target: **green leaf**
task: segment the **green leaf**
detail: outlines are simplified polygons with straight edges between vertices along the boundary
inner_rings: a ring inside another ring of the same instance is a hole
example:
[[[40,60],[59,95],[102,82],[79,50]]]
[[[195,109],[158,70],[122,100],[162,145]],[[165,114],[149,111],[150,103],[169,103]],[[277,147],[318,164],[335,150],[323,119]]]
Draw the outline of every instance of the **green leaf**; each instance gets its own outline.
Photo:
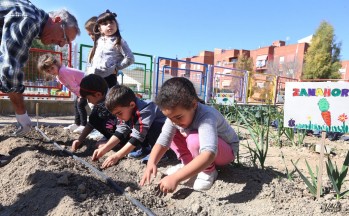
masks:
[[[302,173],[296,166],[293,162],[291,159],[291,161],[292,163],[295,168],[295,169],[299,174],[302,179],[306,185],[311,194],[313,194],[313,196],[316,196],[317,194],[317,189],[315,184],[315,186],[313,185],[312,184]]]
[[[293,175],[296,171],[297,170],[292,170],[290,173],[291,176],[293,176]],[[297,165],[300,159],[301,158],[298,158],[295,164],[296,165]]]
[[[349,194],[349,190],[348,190],[346,191],[345,191],[341,193],[340,194],[340,198],[344,197],[345,195]]]
[[[343,161],[343,166],[344,166],[348,167],[349,165],[349,152],[348,150],[344,163]]]
[[[312,170],[307,161],[308,160],[305,160],[308,170],[309,173],[311,177],[313,184],[316,185],[317,181],[315,176]]]
[[[331,173],[331,169],[329,163],[326,163],[326,167],[328,176],[331,182],[336,193],[336,194],[340,194],[340,191],[337,186],[336,179],[334,177],[332,171]],[[332,170],[333,172],[333,169]]]

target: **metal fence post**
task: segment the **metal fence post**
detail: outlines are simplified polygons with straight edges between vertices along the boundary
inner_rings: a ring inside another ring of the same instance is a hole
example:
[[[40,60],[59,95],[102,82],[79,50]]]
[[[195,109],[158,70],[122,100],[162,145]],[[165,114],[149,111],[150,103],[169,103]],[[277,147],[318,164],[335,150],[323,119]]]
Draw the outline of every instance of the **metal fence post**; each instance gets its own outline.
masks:
[[[159,64],[158,66],[157,61],[158,57],[154,56],[153,59],[154,71],[153,75],[154,75],[152,78],[152,83],[151,96],[151,100],[154,101],[157,94],[158,82],[159,68]]]
[[[246,71],[245,78],[245,86],[244,91],[245,89],[245,95],[244,99],[243,104],[247,104],[248,100],[248,93],[249,85],[248,87],[249,83],[249,71]]]
[[[205,102],[206,104],[209,103],[212,97],[212,91],[213,75],[213,69],[212,65],[208,65],[207,68],[206,81],[205,98]]]

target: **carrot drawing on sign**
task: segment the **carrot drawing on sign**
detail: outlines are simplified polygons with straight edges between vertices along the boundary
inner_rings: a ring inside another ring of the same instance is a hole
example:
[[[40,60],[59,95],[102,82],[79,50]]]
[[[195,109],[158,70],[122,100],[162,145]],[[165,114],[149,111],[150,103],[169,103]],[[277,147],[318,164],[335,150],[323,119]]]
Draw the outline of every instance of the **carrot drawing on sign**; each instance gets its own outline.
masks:
[[[326,100],[328,99],[323,98],[319,100],[318,105],[321,112],[321,115],[324,121],[327,126],[331,127],[331,113],[332,112],[328,111],[330,106],[329,105],[328,101]]]

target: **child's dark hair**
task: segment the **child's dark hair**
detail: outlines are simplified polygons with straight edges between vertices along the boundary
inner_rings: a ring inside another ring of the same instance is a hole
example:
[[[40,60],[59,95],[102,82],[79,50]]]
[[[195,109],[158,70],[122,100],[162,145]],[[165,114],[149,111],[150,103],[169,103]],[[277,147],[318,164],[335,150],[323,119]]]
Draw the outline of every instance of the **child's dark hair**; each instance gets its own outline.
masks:
[[[160,109],[164,109],[173,108],[179,106],[185,109],[190,109],[192,106],[194,100],[201,102],[201,100],[197,95],[196,91],[192,82],[189,80],[183,77],[174,77],[164,82],[156,98],[156,103],[159,107]]]
[[[95,53],[96,48],[98,39],[101,37],[101,33],[99,30],[99,25],[104,22],[111,21],[115,21],[116,23],[117,30],[114,35],[111,35],[116,37],[116,40],[115,45],[121,45],[121,39],[122,39],[119,28],[119,25],[116,19],[117,15],[114,13],[109,11],[109,10],[105,10],[107,11],[101,14],[97,17],[96,23],[94,27],[94,34],[95,36],[94,41],[94,45],[91,51],[89,62],[91,62],[92,59]]]
[[[106,97],[105,104],[106,107],[110,112],[118,106],[123,107],[129,106],[131,102],[135,102],[136,101],[136,97],[134,92],[129,87],[122,85],[114,85],[109,91]]]
[[[103,94],[104,96],[107,94],[108,88],[107,82],[100,76],[95,74],[92,74],[88,75],[81,80],[80,87],[80,93],[81,97],[86,98],[86,96],[91,95],[92,95],[99,92]]]

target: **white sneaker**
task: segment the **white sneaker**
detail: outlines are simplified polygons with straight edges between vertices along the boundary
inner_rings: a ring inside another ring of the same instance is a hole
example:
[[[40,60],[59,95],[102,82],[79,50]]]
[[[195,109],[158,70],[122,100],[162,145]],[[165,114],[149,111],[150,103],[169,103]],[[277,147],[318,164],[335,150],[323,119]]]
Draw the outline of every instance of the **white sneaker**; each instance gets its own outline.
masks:
[[[73,131],[79,127],[79,126],[74,123],[75,124],[72,124],[68,126],[63,128],[64,130],[68,130],[72,132]]]
[[[179,170],[184,167],[184,164],[180,163],[181,164],[178,164],[167,169],[167,170],[163,173],[167,175],[171,175],[173,174]]]
[[[89,139],[95,140],[98,141],[104,138],[106,139],[103,134],[101,134],[98,130],[94,129],[87,137]]]
[[[204,190],[208,190],[212,187],[213,183],[216,179],[218,175],[218,174],[217,170],[212,171],[214,172],[208,173],[200,172],[197,177],[194,183],[193,188],[195,190],[199,190],[197,191]]]
[[[81,134],[83,130],[85,127],[86,126],[78,126],[74,131],[73,129],[73,133]]]

